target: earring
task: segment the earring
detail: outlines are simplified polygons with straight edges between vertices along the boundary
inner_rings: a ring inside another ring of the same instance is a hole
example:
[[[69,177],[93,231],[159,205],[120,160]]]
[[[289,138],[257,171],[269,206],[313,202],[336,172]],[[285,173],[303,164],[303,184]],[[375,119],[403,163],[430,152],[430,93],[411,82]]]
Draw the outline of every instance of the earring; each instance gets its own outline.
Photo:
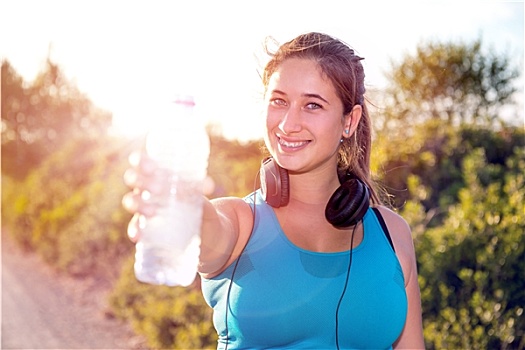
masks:
[[[345,135],[346,133],[348,136],[349,132],[349,129],[346,129],[345,131]]]

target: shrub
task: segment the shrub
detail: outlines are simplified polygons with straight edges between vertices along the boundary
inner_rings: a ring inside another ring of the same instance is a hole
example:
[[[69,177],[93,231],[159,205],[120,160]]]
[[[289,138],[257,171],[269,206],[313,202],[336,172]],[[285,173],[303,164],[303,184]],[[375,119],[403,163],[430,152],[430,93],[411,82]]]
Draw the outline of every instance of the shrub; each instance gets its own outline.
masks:
[[[205,302],[202,296],[199,277],[190,287],[173,287],[149,285],[137,281],[133,272],[133,265],[134,259],[130,258],[125,264],[119,280],[110,297],[110,304],[117,317],[130,321],[135,331],[145,336],[151,348],[203,349],[207,348],[214,349],[217,345],[217,337],[212,324],[212,310]]]

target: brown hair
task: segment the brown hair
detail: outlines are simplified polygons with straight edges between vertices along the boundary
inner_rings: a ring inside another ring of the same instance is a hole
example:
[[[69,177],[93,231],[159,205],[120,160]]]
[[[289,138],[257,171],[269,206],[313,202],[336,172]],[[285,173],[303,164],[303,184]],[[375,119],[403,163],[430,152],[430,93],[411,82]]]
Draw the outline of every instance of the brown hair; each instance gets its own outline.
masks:
[[[270,78],[282,62],[290,58],[310,59],[316,62],[324,73],[332,82],[343,105],[344,115],[349,114],[355,105],[362,105],[362,116],[355,133],[352,137],[344,138],[339,149],[339,160],[338,171],[340,175],[345,173],[350,172],[366,183],[370,190],[372,203],[377,204],[381,202],[378,196],[371,178],[370,171],[371,131],[371,122],[365,102],[364,70],[361,62],[362,58],[356,55],[353,49],[343,42],[325,34],[312,32],[312,33],[303,34],[282,45],[274,53],[266,46],[267,53],[272,57],[266,65],[262,75],[262,81],[266,90]]]

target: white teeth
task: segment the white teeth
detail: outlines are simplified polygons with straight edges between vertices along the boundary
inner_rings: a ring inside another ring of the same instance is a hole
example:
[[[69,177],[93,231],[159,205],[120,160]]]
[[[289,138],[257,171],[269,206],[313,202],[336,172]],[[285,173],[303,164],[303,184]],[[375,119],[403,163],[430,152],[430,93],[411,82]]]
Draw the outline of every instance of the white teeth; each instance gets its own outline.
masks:
[[[284,139],[279,139],[279,144],[286,147],[295,148],[300,147],[306,144],[307,142],[308,141],[293,142],[289,142],[282,140]]]

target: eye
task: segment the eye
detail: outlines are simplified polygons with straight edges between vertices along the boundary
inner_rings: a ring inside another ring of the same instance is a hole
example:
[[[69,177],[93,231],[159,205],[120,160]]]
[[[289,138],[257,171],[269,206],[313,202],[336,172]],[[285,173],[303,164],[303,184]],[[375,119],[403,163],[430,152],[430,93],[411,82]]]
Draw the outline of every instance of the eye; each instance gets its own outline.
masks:
[[[270,100],[270,104],[276,106],[285,106],[286,104],[286,103],[283,99],[279,98],[273,98],[271,99]]]
[[[313,102],[306,104],[306,109],[314,110],[317,109],[322,109],[323,107],[323,106],[317,103]]]

